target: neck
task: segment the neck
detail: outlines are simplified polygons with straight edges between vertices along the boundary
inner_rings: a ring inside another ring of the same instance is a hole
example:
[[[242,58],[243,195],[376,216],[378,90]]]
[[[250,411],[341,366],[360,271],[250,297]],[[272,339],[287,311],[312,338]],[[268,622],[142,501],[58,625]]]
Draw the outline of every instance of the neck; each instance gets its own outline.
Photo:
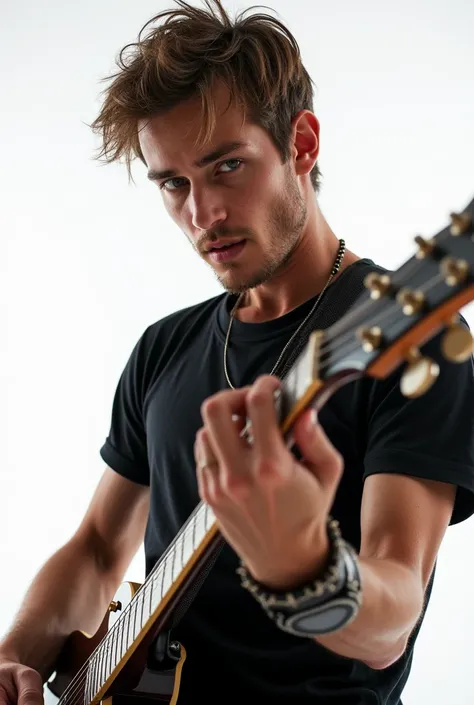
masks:
[[[313,211],[297,245],[285,267],[265,283],[247,292],[235,314],[236,318],[244,322],[262,322],[277,318],[289,312],[321,292],[327,282],[334,265],[339,247],[339,240],[328,225],[315,201]],[[349,266],[360,258],[347,249],[338,272],[332,279],[332,283]]]

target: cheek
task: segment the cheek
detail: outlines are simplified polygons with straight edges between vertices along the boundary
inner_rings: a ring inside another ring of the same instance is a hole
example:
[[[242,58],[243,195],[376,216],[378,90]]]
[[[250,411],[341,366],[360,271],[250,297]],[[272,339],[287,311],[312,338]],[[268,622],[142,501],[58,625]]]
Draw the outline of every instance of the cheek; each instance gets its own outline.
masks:
[[[163,202],[165,209],[167,213],[174,222],[182,228],[186,227],[185,218],[186,209],[183,206],[183,202],[179,203],[178,199],[173,199],[164,197]]]

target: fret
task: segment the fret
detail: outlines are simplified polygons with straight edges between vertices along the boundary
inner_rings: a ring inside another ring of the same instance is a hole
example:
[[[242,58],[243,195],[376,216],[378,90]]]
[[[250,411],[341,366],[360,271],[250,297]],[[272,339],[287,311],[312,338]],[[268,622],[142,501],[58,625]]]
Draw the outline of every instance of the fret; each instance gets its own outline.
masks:
[[[99,666],[100,664],[99,655],[97,651],[94,656],[93,674],[92,679],[92,698],[99,689]]]
[[[100,679],[99,671],[100,665],[99,652],[96,652],[94,658],[94,665],[92,685],[92,691],[93,689],[92,698],[99,689],[99,677]]]
[[[98,662],[97,679],[97,689],[98,691],[100,687],[104,680],[104,666],[103,653],[101,649],[99,647],[99,649],[96,656]]]
[[[125,630],[126,612],[123,612],[120,619],[120,628],[121,632],[120,645],[120,658],[122,658],[126,651],[126,637]]]
[[[195,534],[196,536],[196,542],[195,549],[200,544],[205,534],[205,530],[204,517],[203,513],[200,508],[196,515],[196,530]]]
[[[128,606],[129,614],[129,623],[127,633],[127,651],[133,643],[135,638],[134,633],[134,627],[135,629],[134,620],[134,613],[136,605],[136,601],[131,601]]]
[[[121,658],[121,653],[119,653],[119,647],[122,628],[122,622],[121,616],[113,626],[112,629],[114,629],[113,643],[114,645],[113,654],[113,658],[115,665],[118,664]]]
[[[168,556],[159,564],[158,573],[156,577],[159,577],[160,585],[160,589],[156,591],[156,596],[155,591],[153,588],[152,594],[150,598],[151,613],[153,613],[168,589],[171,584],[169,580],[169,569]]]
[[[187,527],[186,531],[183,532],[181,539],[182,558],[181,563],[183,568],[192,556],[193,554],[192,535],[191,527]]]
[[[192,530],[191,539],[191,543],[193,552],[196,546],[195,540],[196,530],[196,514],[195,514],[192,519],[191,524],[191,532]]]
[[[162,590],[163,586],[163,582],[164,576],[161,570],[161,566],[159,565],[157,570],[157,574],[151,578],[150,586],[149,605],[148,609],[150,616],[153,612],[153,596],[155,585],[159,578],[160,583],[159,592],[159,599],[161,599],[163,592]]]
[[[174,582],[177,576],[176,571],[176,551],[175,546],[171,546],[171,578],[173,582]],[[179,566],[178,568],[178,575],[179,573]]]
[[[166,594],[173,583],[172,568],[172,563],[169,559],[169,555],[167,555],[164,562],[164,572],[163,585],[164,595]]]
[[[145,619],[144,612],[146,593],[147,589],[152,590],[152,581],[146,581],[140,594],[141,596],[141,607],[140,624],[142,629],[149,616],[148,614]]]
[[[112,647],[112,636],[110,632],[105,638],[101,647],[104,652],[104,683],[112,672],[111,664],[110,659],[110,654]]]
[[[206,504],[204,505],[205,509],[204,508],[205,516],[205,526],[206,532],[209,531],[215,522],[215,517],[209,505]]]
[[[182,538],[181,541],[181,565],[183,569],[187,561],[187,556],[185,557],[186,534],[186,533],[187,532],[183,532]]]
[[[135,599],[133,603],[133,608],[134,612],[133,619],[133,631],[132,629],[133,637],[133,641],[136,639],[140,631],[141,627],[141,626],[138,619],[137,621],[138,611],[138,599]]]
[[[175,546],[175,559],[174,564],[175,568],[173,572],[173,577],[175,581],[182,571],[184,566],[180,558],[182,554],[182,549],[181,547],[184,540],[184,536],[181,536],[179,540]]]
[[[103,652],[104,667],[103,670],[103,683],[105,682],[110,674],[110,648],[111,646],[110,637],[107,635],[104,640],[101,648]]]
[[[113,631],[109,631],[106,638],[107,644],[107,678],[111,674],[113,670],[115,665],[113,657],[113,650],[114,642],[115,630]]]
[[[93,677],[94,661],[94,657],[91,657],[91,660],[88,662],[86,670],[86,675],[84,687],[84,702],[91,702],[93,697]],[[63,701],[63,705],[67,705],[68,695]]]
[[[128,604],[124,616],[124,622],[125,644],[125,653],[128,649],[131,643],[130,638],[130,631],[131,615],[130,604]]]

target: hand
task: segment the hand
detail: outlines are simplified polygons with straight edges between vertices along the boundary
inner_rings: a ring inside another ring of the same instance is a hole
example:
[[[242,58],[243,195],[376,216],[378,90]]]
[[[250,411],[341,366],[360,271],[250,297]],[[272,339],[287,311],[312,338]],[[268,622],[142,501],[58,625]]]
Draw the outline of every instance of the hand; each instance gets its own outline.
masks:
[[[220,392],[203,402],[201,412],[204,424],[197,434],[194,448],[200,497],[212,508],[223,535],[243,561],[254,579],[273,589],[288,589],[315,577],[323,567],[328,557],[326,522],[343,469],[342,457],[330,442],[310,409],[301,414],[293,428],[295,441],[305,459],[304,464],[297,461],[286,446],[278,424],[273,395],[281,383],[276,377],[263,376],[253,386]],[[240,436],[247,415],[252,424],[253,441],[251,445]]]
[[[0,655],[0,705],[43,705],[43,684],[41,676],[38,672],[7,657]]]

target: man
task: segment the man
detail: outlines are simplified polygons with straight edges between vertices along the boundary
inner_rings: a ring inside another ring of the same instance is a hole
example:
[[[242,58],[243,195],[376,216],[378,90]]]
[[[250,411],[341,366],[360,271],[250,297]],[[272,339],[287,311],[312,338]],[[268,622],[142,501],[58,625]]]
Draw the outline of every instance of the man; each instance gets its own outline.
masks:
[[[310,79],[302,65],[295,40],[283,26],[269,16],[242,17],[234,24],[216,0],[200,10],[179,2],[180,9],[161,14],[122,61],[93,128],[103,136],[102,157],[142,160],[170,215],[221,282],[225,293],[151,324],[136,343],[120,379],[113,404],[111,430],[100,453],[108,466],[76,535],[49,560],[30,587],[16,621],[0,646],[0,703],[38,704],[42,680],[71,631],[95,632],[128,565],[144,538],[147,575],[202,497],[212,507],[227,543],[174,634],[188,651],[178,704],[188,705],[203,696],[208,703],[261,702],[274,705],[398,703],[411,667],[413,648],[430,595],[438,549],[448,525],[467,519],[474,511],[473,373],[471,360],[457,366],[444,361],[437,336],[426,348],[442,369],[436,384],[416,401],[401,396],[399,370],[380,382],[368,377],[339,389],[321,409],[317,420],[309,411],[299,416],[294,429],[298,452],[293,456],[282,441],[274,401],[289,356],[310,328],[326,329],[342,316],[362,291],[366,273],[384,269],[344,248],[319,210],[319,124],[313,112]],[[318,603],[316,581],[324,580],[336,548],[334,518],[345,543],[345,568],[339,563],[340,591]],[[294,594],[281,621],[275,613],[265,613],[257,598],[263,594]],[[299,621],[298,595],[307,589],[311,619]],[[252,443],[240,437],[246,417],[252,422]]]

